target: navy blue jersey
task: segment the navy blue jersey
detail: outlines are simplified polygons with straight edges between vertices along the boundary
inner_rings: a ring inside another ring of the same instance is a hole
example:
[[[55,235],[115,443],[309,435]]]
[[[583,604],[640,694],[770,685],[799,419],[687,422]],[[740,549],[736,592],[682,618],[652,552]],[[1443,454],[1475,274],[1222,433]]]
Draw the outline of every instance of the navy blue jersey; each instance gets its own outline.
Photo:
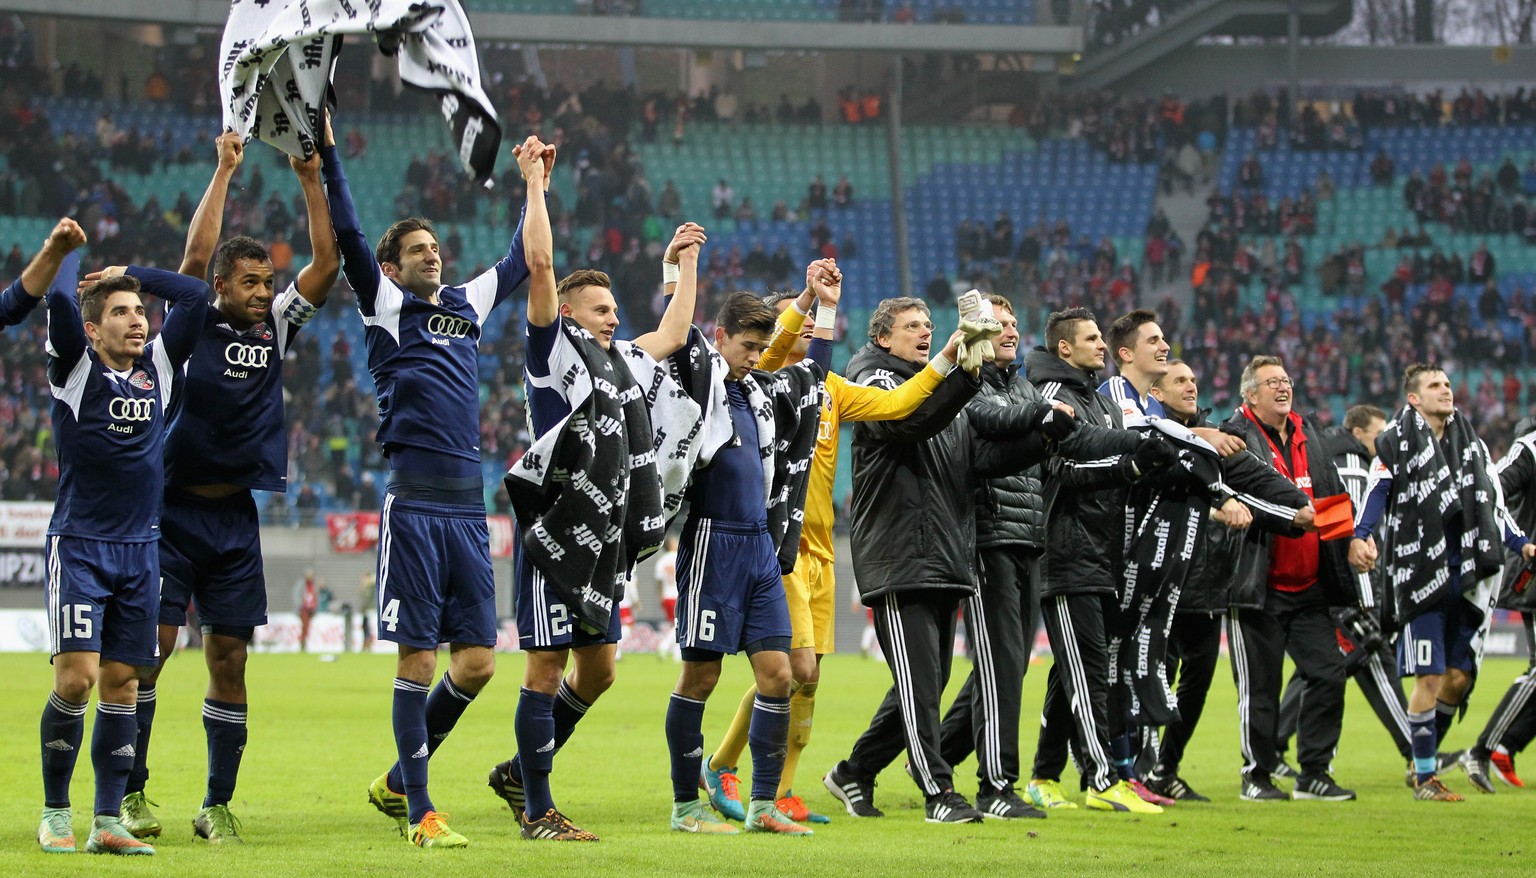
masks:
[[[1099,389],[1099,393],[1114,402],[1121,410],[1128,426],[1132,426],[1132,420],[1150,418],[1167,418],[1166,412],[1161,402],[1150,395],[1142,398],[1133,385],[1123,375],[1116,375],[1102,383]]]
[[[19,277],[0,294],[0,329],[21,323],[26,320],[42,299],[29,295],[24,288]]]
[[[60,465],[58,496],[48,534],[127,543],[158,540],[163,477],[163,441],[167,420],[165,413],[175,373],[194,350],[206,314],[209,290],[205,282],[171,272],[133,267],[128,273],[139,279],[145,291],[163,296],[176,305],[163,323],[161,335],[147,345],[143,355],[122,373],[106,367],[88,343],[75,291],[56,288],[48,293],[48,374],[53,398],[52,419]]]
[[[558,425],[572,410],[563,385],[552,376],[560,376],[581,360],[576,347],[566,335],[559,318],[547,327],[539,327],[525,321],[527,342],[525,349],[525,385],[527,416],[531,435],[536,439],[543,436]]]
[[[265,320],[245,330],[234,329],[217,309],[208,308],[194,353],[175,375],[165,447],[165,476],[168,487],[231,484],[255,490],[282,492],[286,491],[287,452],[282,385],[282,361],[293,339],[318,310],[291,284],[275,299]]]
[[[758,425],[739,381],[726,381],[725,386],[734,428],[738,442],[716,453],[710,466],[696,472],[686,495],[690,505],[689,520],[701,517],[741,523],[767,523],[767,511],[764,499],[764,472],[759,444]]]
[[[508,297],[529,275],[523,251],[521,221],[513,234],[508,253],[490,269],[462,286],[439,286],[437,305],[417,296],[385,277],[361,229],[336,148],[322,149],[323,171],[331,214],[346,277],[356,293],[364,324],[368,365],[375,382],[380,419],[378,438],[385,446],[420,450],[476,464],[478,473],[480,432],[478,372],[478,344],[483,324],[492,309]]]

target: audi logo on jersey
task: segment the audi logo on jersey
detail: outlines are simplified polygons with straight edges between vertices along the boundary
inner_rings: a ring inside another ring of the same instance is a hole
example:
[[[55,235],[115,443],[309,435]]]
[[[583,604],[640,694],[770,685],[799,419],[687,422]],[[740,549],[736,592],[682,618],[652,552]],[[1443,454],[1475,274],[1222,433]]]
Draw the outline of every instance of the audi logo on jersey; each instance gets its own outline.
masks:
[[[231,365],[258,368],[267,368],[271,348],[264,346],[237,343],[228,344],[225,350],[226,361]]]
[[[465,338],[469,333],[471,324],[469,320],[455,316],[438,314],[431,316],[427,323],[427,330],[431,335],[452,338]]]
[[[109,403],[109,416],[115,420],[140,422],[152,420],[155,409],[155,400],[151,398],[125,398],[120,397],[112,399]]]

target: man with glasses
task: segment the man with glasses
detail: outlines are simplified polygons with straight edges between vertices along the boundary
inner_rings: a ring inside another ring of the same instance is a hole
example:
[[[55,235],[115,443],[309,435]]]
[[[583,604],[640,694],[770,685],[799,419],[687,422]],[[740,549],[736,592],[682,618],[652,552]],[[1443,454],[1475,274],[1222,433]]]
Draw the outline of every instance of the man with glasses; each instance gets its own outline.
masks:
[[[1239,436],[1306,495],[1310,502],[1297,513],[1293,535],[1269,535],[1250,531],[1233,576],[1229,630],[1233,671],[1238,690],[1243,757],[1241,798],[1253,802],[1291,799],[1352,800],[1356,794],[1335,784],[1327,772],[1339,740],[1344,709],[1345,663],[1337,644],[1330,607],[1356,605],[1358,597],[1342,541],[1322,542],[1318,535],[1311,500],[1345,493],[1344,483],[1316,426],[1293,409],[1294,385],[1278,356],[1255,356],[1243,370],[1239,387],[1245,402],[1222,428]],[[1278,760],[1276,743],[1285,654],[1289,654],[1308,687],[1296,736],[1301,773],[1290,795],[1272,783]]]

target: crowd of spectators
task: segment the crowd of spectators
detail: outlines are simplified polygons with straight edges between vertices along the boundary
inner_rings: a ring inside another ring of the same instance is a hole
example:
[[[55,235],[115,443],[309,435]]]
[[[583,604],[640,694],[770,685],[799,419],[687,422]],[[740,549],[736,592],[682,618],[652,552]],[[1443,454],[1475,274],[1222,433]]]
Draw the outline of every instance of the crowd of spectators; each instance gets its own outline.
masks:
[[[1408,359],[1436,358],[1452,365],[1465,397],[1483,402],[1493,430],[1519,416],[1529,401],[1521,370],[1536,341],[1526,290],[1502,293],[1491,252],[1436,252],[1424,228],[1386,233],[1380,242],[1347,245],[1309,265],[1299,241],[1315,228],[1317,205],[1333,196],[1331,179],[1271,203],[1264,194],[1262,150],[1231,192],[1211,198],[1209,224],[1188,247],[1160,212],[1149,219],[1142,253],[1120,253],[1111,239],[1076,234],[1065,219],[1017,227],[1007,211],[956,228],[955,267],[928,279],[925,293],[940,302],[971,286],[1003,292],[1018,304],[1027,326],[1043,310],[1083,304],[1102,314],[1119,314],[1186,269],[1196,282],[1190,320],[1170,295],[1153,304],[1203,377],[1213,405],[1230,406],[1240,359],[1262,348],[1300,356],[1306,386],[1383,403],[1395,399],[1394,376]],[[559,271],[580,263],[609,271],[626,315],[643,323],[660,310],[657,262],[667,233],[682,217],[683,195],[669,179],[658,190],[646,176],[629,138],[658,139],[670,122],[674,139],[684,139],[691,121],[807,123],[820,120],[820,107],[784,96],[776,110],[744,104],[724,89],[689,97],[595,85],[543,90],[521,80],[497,85],[502,112],[557,144],[575,185],[551,192]],[[138,204],[115,178],[197,159],[102,116],[91,137],[55,134],[44,106],[11,91],[0,105],[0,142],[8,167],[0,182],[0,211],[26,216],[79,216],[92,237],[92,261],[175,266],[198,192],[161,193]],[[328,367],[288,371],[291,483],[306,486],[268,510],[273,520],[310,521],[325,504],[368,509],[378,502],[380,472],[374,402],[346,336],[333,328],[302,334],[292,356]],[[1224,98],[1186,104],[1173,96],[1133,98],[1102,94],[1045,96],[1017,107],[1012,120],[1038,138],[1078,138],[1115,161],[1161,163],[1166,185],[1208,179],[1227,134],[1229,107]],[[777,203],[762,213],[723,179],[709,195],[716,214],[742,223],[812,221],[805,248],[761,243],[712,249],[701,268],[702,318],[723,290],[791,285],[807,257],[857,254],[859,241],[834,235],[826,219],[855,200],[847,177],[815,176],[798,204]],[[11,330],[0,350],[0,463],[6,499],[48,498],[55,480],[38,322]],[[1406,180],[1403,196],[1423,224],[1494,234],[1519,230],[1536,186],[1536,166],[1508,161],[1480,176],[1464,164]],[[491,191],[468,185],[451,155],[424,153],[412,158],[400,183],[395,210],[511,230],[524,194],[519,175],[509,167]],[[248,233],[270,243],[282,282],[305,261],[308,239],[302,202],[279,162],[246,163],[225,221],[225,234]],[[1531,94],[1504,97],[1467,91],[1437,114],[1438,100],[1361,93],[1344,134],[1390,124],[1476,124],[1533,119]],[[516,332],[489,338],[483,350],[497,374],[486,376],[482,447],[495,468],[516,459],[528,442],[520,394],[522,351]],[[1294,292],[1315,271],[1325,292],[1358,297],[1359,307],[1339,310],[1334,321],[1307,329]],[[1292,116],[1285,94],[1236,100],[1230,118],[1254,127]],[[1369,278],[1364,254],[1369,247],[1405,248],[1389,278]],[[449,276],[471,276],[485,266],[458,264],[464,249],[451,227],[444,244]],[[351,319],[352,298],[342,282],[318,324]],[[18,275],[32,241],[8,247],[0,282]],[[1395,186],[1399,175],[1383,153],[1371,165],[1375,183]],[[1307,106],[1276,138],[1311,124]],[[360,134],[345,143],[354,158],[368,149]],[[1499,329],[1520,322],[1525,337],[1512,339]],[[65,75],[84,92],[93,86],[79,72]],[[1460,284],[1478,284],[1478,296],[1456,295]],[[1323,149],[1335,138],[1324,124]]]

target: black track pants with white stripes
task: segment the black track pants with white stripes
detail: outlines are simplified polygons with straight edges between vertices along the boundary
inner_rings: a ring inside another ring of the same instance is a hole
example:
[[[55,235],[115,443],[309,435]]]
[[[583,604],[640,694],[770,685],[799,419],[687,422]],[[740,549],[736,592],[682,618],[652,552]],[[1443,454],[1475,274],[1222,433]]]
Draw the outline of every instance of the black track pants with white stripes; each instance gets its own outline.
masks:
[[[1180,719],[1167,725],[1160,736],[1160,746],[1155,758],[1153,773],[1162,777],[1172,777],[1178,774],[1185,749],[1199,722],[1219,659],[1222,617],[1204,612],[1185,612],[1175,616],[1170,642],[1170,656],[1167,666],[1170,685],[1174,685],[1176,668],[1176,696]]]
[[[952,789],[952,767],[942,759],[939,748],[940,704],[952,663],[957,610],[964,593],[959,590],[932,590],[886,595],[872,608],[879,643],[893,675],[893,684],[847,760],[856,777],[874,777],[904,751],[908,751],[912,776],[926,797]]]
[[[1105,623],[1117,600],[1114,595],[1066,595],[1043,597],[1040,608],[1055,659],[1048,674],[1046,695],[1032,777],[1059,781],[1066,764],[1069,741],[1073,746],[1085,784],[1093,790],[1106,790],[1114,773],[1109,746],[1110,737],[1123,729],[1123,721],[1111,729],[1111,715],[1125,716],[1125,705],[1110,705],[1111,685]]]
[[[965,603],[965,619],[973,669],[941,722],[940,749],[944,762],[954,767],[976,752],[978,781],[982,790],[1011,788],[1020,778],[1019,740],[1022,688],[1038,621],[1035,584],[1038,580],[1038,555],[1022,546],[982,550],[980,593]]]
[[[1345,669],[1343,657],[1338,648],[1332,616],[1319,597],[1311,601],[1271,593],[1268,610],[1233,609],[1228,617],[1230,654],[1238,694],[1240,747],[1245,760],[1243,776],[1267,780],[1274,770],[1278,752],[1279,709],[1285,654],[1289,654],[1309,686],[1301,710],[1297,740],[1297,757],[1303,773],[1326,773],[1339,741],[1344,708]]]
[[[1479,750],[1486,754],[1501,746],[1513,754],[1521,752],[1536,735],[1536,613],[1524,612],[1522,616],[1522,629],[1532,661],[1527,671],[1516,679],[1495,709],[1477,743]]]
[[[1412,758],[1407,716],[1407,699],[1403,689],[1396,661],[1378,652],[1364,658],[1351,675],[1404,759]],[[1283,755],[1297,730],[1307,684],[1297,671],[1287,683],[1280,704],[1280,721],[1278,733]]]

